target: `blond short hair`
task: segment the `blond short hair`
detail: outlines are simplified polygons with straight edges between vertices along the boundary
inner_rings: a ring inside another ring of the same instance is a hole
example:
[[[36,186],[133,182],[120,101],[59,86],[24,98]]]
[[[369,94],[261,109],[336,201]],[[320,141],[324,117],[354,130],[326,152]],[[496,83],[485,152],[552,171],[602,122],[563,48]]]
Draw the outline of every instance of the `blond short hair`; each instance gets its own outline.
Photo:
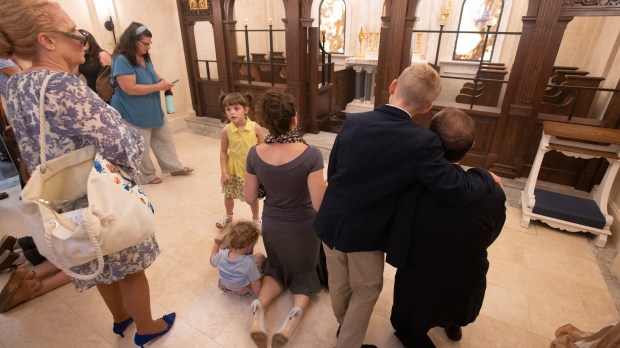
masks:
[[[441,91],[441,80],[439,75],[432,67],[427,64],[412,64],[403,71],[397,79],[398,83],[394,95],[402,103],[407,105],[412,109],[419,109],[433,103]]]
[[[44,31],[54,30],[54,20],[53,16],[50,12],[50,7],[56,6],[60,8],[58,3],[41,0],[0,0],[0,13],[2,13],[2,18],[0,21],[0,58],[6,59],[14,56],[26,60],[32,60],[36,52],[37,44],[37,34]]]
[[[233,225],[231,229],[226,238],[227,238],[230,247],[234,249],[243,249],[250,246],[255,244],[257,242],[259,235],[258,229],[254,226],[252,222],[246,221],[240,221]]]

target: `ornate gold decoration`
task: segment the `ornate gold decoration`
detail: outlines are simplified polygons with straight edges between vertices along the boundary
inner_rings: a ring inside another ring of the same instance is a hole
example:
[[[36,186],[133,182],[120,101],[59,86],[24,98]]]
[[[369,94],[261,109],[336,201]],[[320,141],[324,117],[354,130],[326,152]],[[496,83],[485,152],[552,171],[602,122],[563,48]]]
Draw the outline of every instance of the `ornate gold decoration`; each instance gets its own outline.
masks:
[[[208,10],[208,8],[209,8],[206,0],[189,0],[189,4],[190,10]]]
[[[366,32],[364,36],[365,42],[366,40],[366,45],[367,51],[368,51],[372,52],[372,48],[374,45],[373,41],[373,37],[372,32]]]
[[[421,39],[422,33],[418,32],[416,34],[416,47],[414,53],[414,54],[419,55],[421,54]]]
[[[452,2],[453,1],[449,0],[447,4],[442,11],[440,21],[440,25],[443,26],[445,25],[451,13]]]
[[[182,3],[183,7],[183,12],[184,16],[191,17],[208,17],[212,16],[212,0],[187,0]]]
[[[360,30],[358,34],[359,46],[358,54],[354,57],[359,58],[365,58],[364,54],[363,53],[363,42],[366,35],[366,34],[364,31],[363,27],[360,27]]]
[[[422,33],[420,32],[416,32],[416,46],[414,52],[414,54],[419,55],[421,55],[421,41]],[[420,30],[422,26],[423,20],[419,17],[417,17],[415,25],[417,30]]]
[[[378,52],[378,51],[380,44],[379,40],[380,38],[380,32],[372,32],[374,33],[369,33],[374,36],[374,41],[372,42],[376,43],[376,47],[373,43],[373,47],[371,49],[372,52]]]

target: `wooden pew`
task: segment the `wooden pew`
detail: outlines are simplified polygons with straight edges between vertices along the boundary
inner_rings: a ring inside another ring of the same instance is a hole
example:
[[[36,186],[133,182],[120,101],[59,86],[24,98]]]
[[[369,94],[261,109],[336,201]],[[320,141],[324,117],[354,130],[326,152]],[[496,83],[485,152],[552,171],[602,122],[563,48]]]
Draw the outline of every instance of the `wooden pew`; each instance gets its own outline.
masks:
[[[478,81],[477,85],[472,82],[466,82],[455,99],[457,103],[471,104],[473,99],[473,105],[490,106],[497,106],[499,101],[499,97],[501,93],[503,82],[485,81]],[[487,79],[503,80],[508,71],[504,68],[499,70],[497,65],[495,68],[490,68],[484,67],[478,71],[476,76],[480,78]]]
[[[558,92],[552,95],[546,93],[543,99],[540,112],[544,113],[562,115],[569,115],[575,102],[573,116],[576,117],[587,117],[589,111],[597,91],[589,90],[582,90],[567,88],[557,87]],[[580,75],[565,75],[566,80],[561,83],[561,86],[598,87],[605,78],[601,77],[586,76]]]

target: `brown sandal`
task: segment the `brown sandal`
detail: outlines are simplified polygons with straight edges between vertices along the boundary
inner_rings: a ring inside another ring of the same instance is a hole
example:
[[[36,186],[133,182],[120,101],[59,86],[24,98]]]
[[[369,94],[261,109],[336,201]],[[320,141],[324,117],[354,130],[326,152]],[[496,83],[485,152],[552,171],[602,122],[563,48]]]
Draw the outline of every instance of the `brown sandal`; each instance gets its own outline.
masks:
[[[4,251],[8,250],[12,252],[15,244],[17,240],[15,237],[8,235],[4,235],[0,240],[0,254],[4,254]]]
[[[12,269],[17,268],[17,266],[13,264],[18,258],[19,255],[8,250],[5,250],[0,256],[0,272],[2,272],[6,270],[7,269],[11,270]]]
[[[39,292],[43,285],[39,280],[34,279],[35,272],[23,269],[18,269],[13,273],[11,278],[3,290],[0,296],[0,313],[3,313],[20,304],[38,296]]]

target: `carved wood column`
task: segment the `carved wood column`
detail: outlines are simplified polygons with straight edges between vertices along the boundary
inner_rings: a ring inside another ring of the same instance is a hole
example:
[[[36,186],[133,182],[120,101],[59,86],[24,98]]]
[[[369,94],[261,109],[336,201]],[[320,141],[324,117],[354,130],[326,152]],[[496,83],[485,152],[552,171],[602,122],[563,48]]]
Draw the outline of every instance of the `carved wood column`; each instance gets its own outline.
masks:
[[[289,93],[294,96],[299,119],[299,126],[304,132],[307,128],[307,88],[307,66],[306,62],[307,58],[307,47],[308,41],[306,28],[313,19],[302,18],[302,5],[299,0],[283,0],[284,4],[286,18],[283,20],[285,25],[285,33],[287,88]]]
[[[181,26],[181,30],[180,30],[183,43],[186,67],[188,72],[188,78],[190,86],[190,92],[193,110],[199,115],[199,98],[197,94],[197,82],[195,78],[195,72],[198,71],[198,67],[197,62],[193,62],[192,57],[197,57],[197,50],[195,42],[194,29],[195,22],[186,20],[184,16],[184,8],[181,1],[177,0],[177,9]]]
[[[191,57],[197,57],[197,51],[194,32],[195,28],[195,22],[182,22],[181,34],[184,45],[184,49],[186,50],[185,57],[186,66],[188,70],[188,78],[190,86],[190,92],[193,110],[196,112],[196,116],[200,114],[200,99],[197,93],[198,89],[197,79],[196,77],[199,71],[198,62]]]
[[[392,80],[398,77],[405,68],[411,65],[411,48],[412,32],[415,19],[415,11],[419,0],[385,0],[386,12],[386,16],[382,18],[381,36],[375,90],[375,106],[379,106],[388,102],[389,96],[388,88]]]
[[[236,57],[236,35],[230,32],[231,27],[234,31],[236,21],[228,18],[228,16],[232,16],[234,4],[234,0],[219,0],[213,2],[213,21],[211,22],[213,30],[219,85],[221,92],[226,93],[234,91],[234,86],[233,61]]]
[[[523,28],[515,59],[502,105],[500,117],[490,153],[485,164],[486,167],[502,176],[512,178],[520,176],[523,168],[525,152],[529,143],[540,141],[533,138],[537,114],[559,49],[566,26],[571,21],[573,17],[560,17],[563,2],[554,0],[531,0],[528,9],[528,16],[523,17]]]

